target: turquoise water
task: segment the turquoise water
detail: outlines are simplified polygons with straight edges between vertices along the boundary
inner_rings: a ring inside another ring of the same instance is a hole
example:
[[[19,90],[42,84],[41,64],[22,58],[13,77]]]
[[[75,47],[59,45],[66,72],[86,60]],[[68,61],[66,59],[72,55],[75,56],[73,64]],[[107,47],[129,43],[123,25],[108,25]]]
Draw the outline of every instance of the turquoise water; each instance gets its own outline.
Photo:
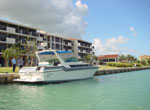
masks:
[[[63,83],[53,84],[40,85],[22,84],[16,84],[0,85],[0,110],[149,110],[150,108],[150,70],[139,71],[117,74],[94,77],[93,79]]]

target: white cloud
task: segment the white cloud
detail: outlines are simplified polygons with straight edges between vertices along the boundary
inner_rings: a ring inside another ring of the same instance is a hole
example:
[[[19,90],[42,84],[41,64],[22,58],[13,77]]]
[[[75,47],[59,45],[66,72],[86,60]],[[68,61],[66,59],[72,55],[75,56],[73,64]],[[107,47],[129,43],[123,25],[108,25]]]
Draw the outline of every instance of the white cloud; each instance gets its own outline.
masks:
[[[85,31],[87,27],[87,23],[83,20],[83,16],[84,16],[87,14],[88,10],[88,6],[85,4],[80,1],[82,0],[77,0],[74,5],[73,2],[73,0],[0,0],[0,16],[1,14],[2,18],[6,18],[12,21],[16,21],[20,23],[25,24],[38,28],[42,29],[48,32],[52,33],[66,37],[72,37],[81,38],[85,33]]]
[[[137,34],[133,26],[130,27],[130,31],[131,31],[133,36],[136,37],[137,35]]]
[[[81,1],[82,0],[78,0],[75,5],[76,5],[78,12],[83,15],[86,15],[88,11],[88,6],[86,4],[82,4]]]
[[[108,45],[111,44],[112,45],[121,44],[125,44],[128,40],[128,38],[121,36],[117,37],[119,38],[112,37],[114,38],[107,39],[106,41]]]
[[[126,44],[128,42],[128,38],[122,36],[118,36],[116,39],[115,37],[108,39],[105,40],[107,41],[103,43],[100,39],[96,38],[97,39],[94,39],[95,52],[97,56],[98,55],[99,57],[99,55],[112,54],[117,54],[121,53],[121,49],[118,47],[122,44]]]

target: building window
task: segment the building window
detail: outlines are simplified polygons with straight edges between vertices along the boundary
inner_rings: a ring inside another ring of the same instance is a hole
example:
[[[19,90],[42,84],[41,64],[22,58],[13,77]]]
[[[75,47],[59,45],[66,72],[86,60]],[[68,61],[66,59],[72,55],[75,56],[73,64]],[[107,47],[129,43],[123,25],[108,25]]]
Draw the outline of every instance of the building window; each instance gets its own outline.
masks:
[[[54,43],[54,36],[52,36],[52,40]]]
[[[7,47],[7,45],[5,44],[0,44],[0,51],[1,53],[3,49],[4,51]]]
[[[48,43],[48,48],[50,48],[50,43]]]
[[[56,49],[59,50],[60,49],[60,45],[58,44],[56,44]]]
[[[63,46],[61,44],[61,50],[63,50]]]
[[[6,30],[7,24],[2,22],[0,22],[0,30]]]
[[[52,49],[55,49],[54,44],[53,42],[52,45]]]
[[[0,33],[0,41],[6,41],[6,39],[7,35],[3,33]]]
[[[20,36],[19,39],[20,43],[24,44],[28,43],[26,42],[27,40],[27,38],[23,37]]]
[[[62,43],[62,39],[60,39],[60,43]]]

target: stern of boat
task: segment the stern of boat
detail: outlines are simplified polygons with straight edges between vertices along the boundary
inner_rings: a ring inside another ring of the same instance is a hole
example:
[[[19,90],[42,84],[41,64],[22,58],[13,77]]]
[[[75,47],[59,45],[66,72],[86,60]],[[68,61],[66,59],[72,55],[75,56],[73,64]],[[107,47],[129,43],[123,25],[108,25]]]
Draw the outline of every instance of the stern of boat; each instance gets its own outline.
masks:
[[[37,69],[39,68],[35,67],[23,67],[19,72],[20,79],[15,79],[12,81],[19,82],[44,82],[43,74],[39,71]]]

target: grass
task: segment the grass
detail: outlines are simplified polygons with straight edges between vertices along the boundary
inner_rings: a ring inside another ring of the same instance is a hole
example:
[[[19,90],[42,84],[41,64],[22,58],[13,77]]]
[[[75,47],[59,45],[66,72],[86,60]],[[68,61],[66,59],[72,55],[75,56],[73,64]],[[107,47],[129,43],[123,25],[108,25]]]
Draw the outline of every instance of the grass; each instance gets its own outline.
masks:
[[[99,69],[101,70],[110,69],[118,69],[120,67],[115,67],[111,66],[101,65]]]
[[[13,73],[12,68],[13,67],[0,67],[0,73],[6,73],[4,72]],[[16,67],[15,73],[18,73],[19,71],[19,67]]]

